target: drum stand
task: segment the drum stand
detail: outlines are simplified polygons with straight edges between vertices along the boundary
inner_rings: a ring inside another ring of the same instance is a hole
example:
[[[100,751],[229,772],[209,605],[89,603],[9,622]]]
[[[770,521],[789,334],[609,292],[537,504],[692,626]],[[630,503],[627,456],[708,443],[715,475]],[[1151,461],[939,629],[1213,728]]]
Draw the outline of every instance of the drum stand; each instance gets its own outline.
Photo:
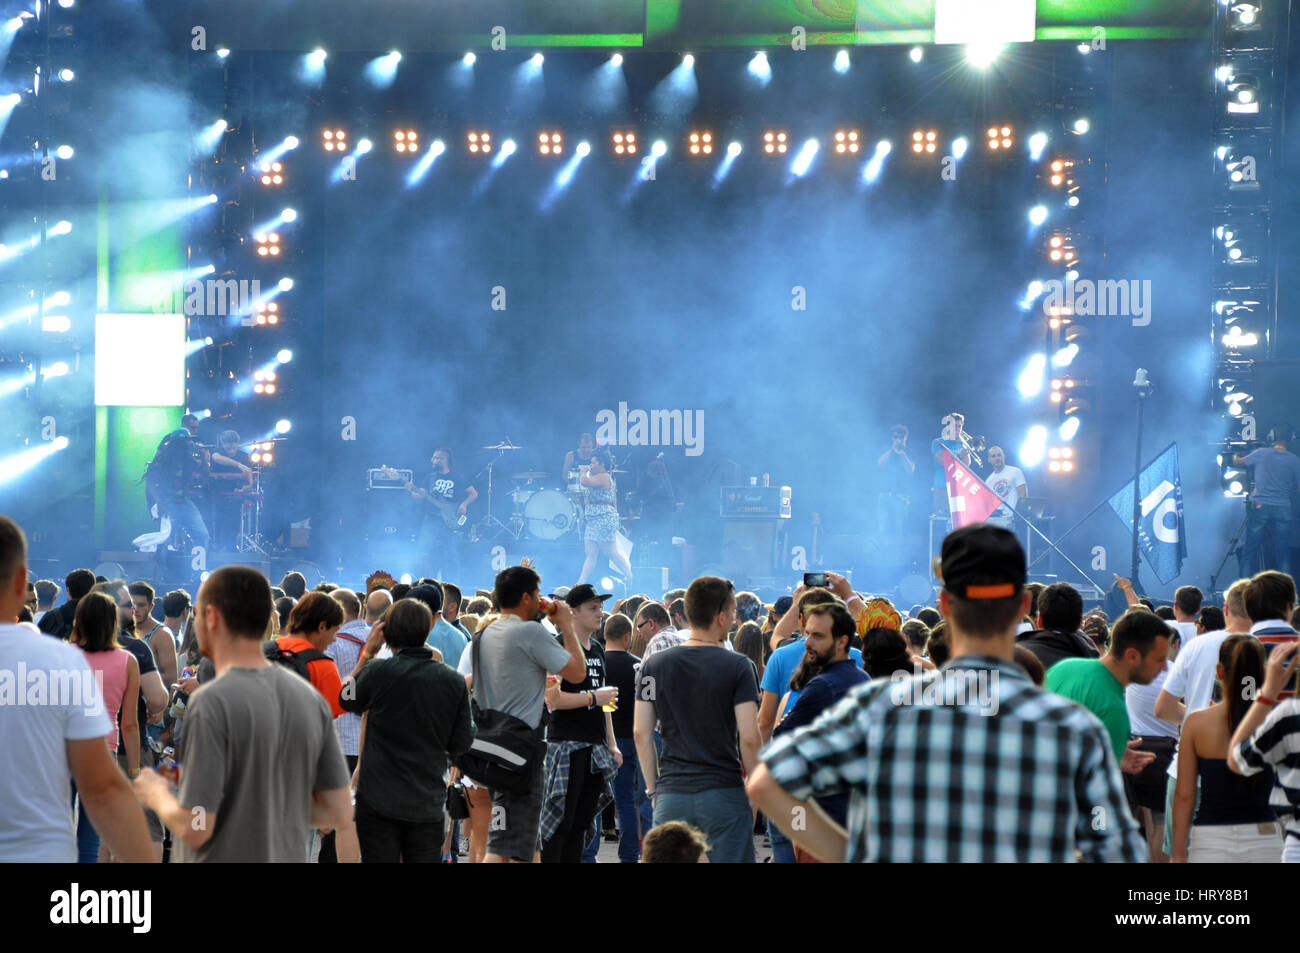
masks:
[[[241,501],[240,520],[240,530],[236,550],[241,553],[256,553],[266,557],[265,542],[260,533],[260,523],[263,495],[260,483],[261,469],[256,467],[253,471],[253,480],[251,498]]]
[[[499,451],[497,455],[486,467],[488,477],[487,492],[487,510],[485,516],[475,528],[480,539],[491,539],[498,538],[504,534],[508,534],[513,538],[518,538],[522,529],[517,530],[507,525],[497,518],[493,511],[494,481],[494,467],[506,451]]]

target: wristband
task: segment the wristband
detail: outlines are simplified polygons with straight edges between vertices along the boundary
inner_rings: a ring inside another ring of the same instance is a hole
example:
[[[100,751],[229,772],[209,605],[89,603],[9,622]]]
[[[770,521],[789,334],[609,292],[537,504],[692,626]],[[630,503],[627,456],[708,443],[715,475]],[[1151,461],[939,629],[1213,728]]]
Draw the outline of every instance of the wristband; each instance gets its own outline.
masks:
[[[593,708],[596,704],[596,696],[594,691],[589,691],[588,693],[590,700],[588,708]]]
[[[1271,707],[1276,705],[1276,699],[1270,699],[1260,695],[1255,700],[1259,703]]]
[[[129,778],[135,778],[141,774],[141,768],[135,768],[133,769],[128,769],[127,773]]]

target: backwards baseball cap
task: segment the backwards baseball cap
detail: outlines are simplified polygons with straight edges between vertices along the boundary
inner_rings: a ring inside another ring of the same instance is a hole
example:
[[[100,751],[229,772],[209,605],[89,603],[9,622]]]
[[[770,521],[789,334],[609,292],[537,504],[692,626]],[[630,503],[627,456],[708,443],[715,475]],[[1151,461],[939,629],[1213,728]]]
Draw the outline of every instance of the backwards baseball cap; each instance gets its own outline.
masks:
[[[572,588],[563,598],[566,603],[572,608],[576,608],[592,600],[599,600],[603,601],[612,598],[612,594],[599,594],[591,584],[582,584]]]
[[[944,589],[953,595],[967,599],[998,599],[1018,596],[1023,590],[1026,579],[1026,562],[1023,550],[1015,535],[1008,530],[979,522],[956,530],[946,537],[942,546],[940,561],[940,575]]]
[[[773,612],[778,616],[784,616],[789,610],[794,601],[792,595],[782,595],[777,599],[775,603],[765,607],[769,612]]]

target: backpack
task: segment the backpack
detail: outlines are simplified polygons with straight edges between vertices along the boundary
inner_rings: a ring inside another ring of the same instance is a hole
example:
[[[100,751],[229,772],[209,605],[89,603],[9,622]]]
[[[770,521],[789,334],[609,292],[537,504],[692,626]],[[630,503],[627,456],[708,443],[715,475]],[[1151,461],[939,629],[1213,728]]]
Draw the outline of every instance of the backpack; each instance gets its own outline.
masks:
[[[262,647],[265,656],[269,662],[283,666],[310,682],[310,676],[308,668],[310,662],[329,658],[325,653],[315,649],[306,649],[298,651],[288,650],[281,648],[276,640],[270,640],[263,643]]]

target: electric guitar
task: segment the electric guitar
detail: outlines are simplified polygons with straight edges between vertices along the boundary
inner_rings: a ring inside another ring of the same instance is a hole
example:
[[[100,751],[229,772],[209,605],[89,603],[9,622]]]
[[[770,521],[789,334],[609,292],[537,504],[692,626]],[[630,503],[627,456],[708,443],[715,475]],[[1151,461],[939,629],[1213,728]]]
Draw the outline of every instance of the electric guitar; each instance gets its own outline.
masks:
[[[453,531],[460,531],[464,529],[468,521],[468,514],[462,514],[458,512],[458,504],[438,499],[429,494],[427,490],[416,487],[412,492],[420,499],[435,508],[445,525]],[[381,464],[378,468],[390,479],[401,479],[400,475],[393,469]]]

